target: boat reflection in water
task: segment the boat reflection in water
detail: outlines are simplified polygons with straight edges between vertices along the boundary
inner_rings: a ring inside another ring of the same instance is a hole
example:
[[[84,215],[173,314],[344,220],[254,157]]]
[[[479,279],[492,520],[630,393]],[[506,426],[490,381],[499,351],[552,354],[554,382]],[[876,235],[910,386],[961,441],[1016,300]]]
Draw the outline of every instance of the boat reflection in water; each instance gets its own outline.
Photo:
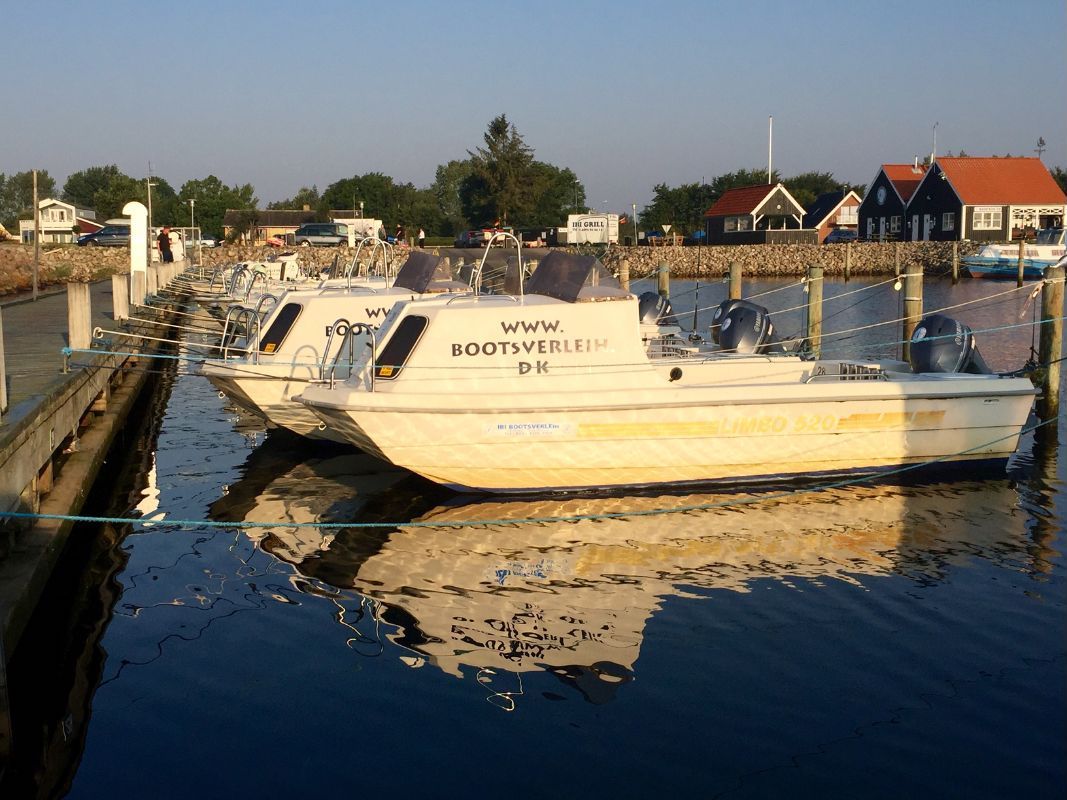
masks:
[[[410,666],[432,665],[452,676],[473,675],[497,705],[513,709],[525,673],[547,670],[597,704],[608,701],[634,676],[647,624],[669,597],[702,598],[715,591],[748,592],[767,579],[807,590],[836,580],[865,586],[886,576],[902,576],[920,583],[939,583],[952,565],[976,557],[1017,561],[1026,557],[1023,515],[1011,514],[1019,499],[1009,480],[968,481],[919,486],[861,485],[792,494],[699,493],[583,498],[504,499],[433,506],[424,494],[432,485],[391,483],[399,474],[367,472],[367,457],[349,454],[314,463],[301,463],[260,489],[237,486],[212,509],[230,519],[320,521],[413,519],[414,526],[249,530],[264,549],[298,569],[293,585],[334,600],[352,647],[352,605],[371,598],[374,629],[409,652],[401,657]],[[689,509],[661,515],[661,509]]]

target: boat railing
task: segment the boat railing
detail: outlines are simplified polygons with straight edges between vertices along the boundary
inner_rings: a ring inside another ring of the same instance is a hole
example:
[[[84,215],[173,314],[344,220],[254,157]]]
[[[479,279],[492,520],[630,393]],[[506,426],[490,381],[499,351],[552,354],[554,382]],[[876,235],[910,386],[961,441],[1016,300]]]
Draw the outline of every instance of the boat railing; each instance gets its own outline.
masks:
[[[504,231],[500,231],[492,234],[485,244],[485,251],[476,269],[471,274],[471,286],[476,296],[482,296],[482,284],[483,274],[491,249],[497,240],[504,242],[510,239],[515,244],[517,255],[517,266],[519,271],[518,290],[516,294],[521,298],[523,294],[524,276],[525,269],[522,254],[522,241],[513,234]]]
[[[320,365],[319,378],[321,382],[329,382],[331,389],[335,384],[337,370],[343,359],[347,346],[347,356],[346,365],[350,374],[356,360],[356,335],[364,333],[368,336],[371,353],[369,361],[370,375],[368,384],[370,392],[374,390],[374,365],[376,358],[376,340],[374,327],[366,323],[352,323],[345,318],[339,318],[331,325]],[[330,355],[334,339],[337,335],[341,335],[343,339],[331,363]],[[331,365],[327,371],[327,362]]]
[[[267,302],[270,301],[272,307],[276,306],[278,302],[278,298],[275,294],[267,293],[260,297],[255,309],[256,314],[262,319],[266,310],[263,305]]]
[[[359,264],[358,259],[361,250],[365,243],[369,241],[373,242],[367,266],[367,277],[369,277],[370,269],[377,261],[377,252],[381,249],[382,273],[388,284],[390,278],[391,256],[390,250],[392,246],[376,237],[364,237],[357,248],[352,264],[346,272],[347,287],[352,289],[352,278],[354,273],[358,273]]]
[[[264,292],[269,288],[268,278],[266,273],[255,270],[251,272],[251,277],[249,280],[244,292],[244,298],[246,301],[250,298],[252,290],[258,280],[263,283]]]
[[[492,300],[504,300],[517,303],[520,303],[520,298],[513,295],[479,295],[475,293],[468,293],[464,294],[457,294],[446,301],[445,305],[449,305],[456,300],[472,299],[485,301]]]
[[[251,273],[246,263],[240,263],[235,266],[230,278],[229,284],[227,288],[227,294],[235,298],[239,292],[239,287],[242,286],[246,275]]]
[[[219,286],[218,292],[222,292],[226,285],[226,272],[232,268],[228,266],[219,266],[213,269],[208,288],[208,293],[214,293],[217,279]]]
[[[222,338],[222,356],[223,360],[230,358],[230,349],[237,349],[236,343],[242,329],[245,337],[245,345],[240,351],[246,353],[251,350],[253,363],[258,363],[258,350],[256,346],[259,340],[260,326],[260,317],[254,309],[243,306],[233,306],[227,311]]]

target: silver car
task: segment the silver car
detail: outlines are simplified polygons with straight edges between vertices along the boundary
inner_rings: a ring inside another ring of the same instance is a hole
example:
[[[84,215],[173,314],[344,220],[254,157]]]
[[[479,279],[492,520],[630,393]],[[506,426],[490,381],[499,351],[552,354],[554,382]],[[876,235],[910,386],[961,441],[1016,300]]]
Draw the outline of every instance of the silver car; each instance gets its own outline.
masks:
[[[335,246],[348,244],[348,232],[347,225],[339,223],[306,223],[297,230],[294,237],[294,244],[308,246]]]

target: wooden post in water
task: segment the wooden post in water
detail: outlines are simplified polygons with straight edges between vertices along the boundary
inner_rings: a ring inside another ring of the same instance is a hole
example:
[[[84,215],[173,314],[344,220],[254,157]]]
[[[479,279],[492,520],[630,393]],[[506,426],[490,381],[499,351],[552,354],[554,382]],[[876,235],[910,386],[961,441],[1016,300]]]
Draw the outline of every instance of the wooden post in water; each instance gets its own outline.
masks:
[[[952,241],[952,282],[954,286],[958,282],[959,278],[959,241]]]
[[[658,292],[661,297],[669,298],[670,290],[670,269],[666,262],[661,261],[658,266],[657,274],[658,284]]]
[[[910,342],[912,334],[922,317],[923,309],[923,272],[921,267],[913,265],[904,276],[904,306],[902,339],[903,343],[902,351],[904,361],[910,361]]]
[[[1059,413],[1061,363],[1057,360],[1062,357],[1062,342],[1064,303],[1064,266],[1050,266],[1045,269],[1045,282],[1042,289],[1041,330],[1039,345],[1039,363],[1045,370],[1041,396],[1037,399],[1036,410],[1041,421],[1055,419]],[[1055,423],[1038,428],[1037,434],[1038,438],[1055,440],[1057,429]]]
[[[619,278],[621,286],[624,290],[629,291],[630,275],[630,263],[628,259],[622,259],[620,263]]]
[[[126,321],[129,317],[129,276],[124,274],[112,274],[112,281],[113,311],[113,318],[117,321]]]
[[[147,288],[147,272],[144,270],[137,270],[132,272],[130,277],[131,283],[131,302],[134,307],[142,306],[145,304]]]
[[[806,286],[808,294],[807,309],[807,337],[812,353],[818,358],[821,352],[822,317],[823,281],[823,270],[822,266],[810,265],[807,271],[807,282]]]
[[[901,265],[900,242],[899,240],[894,243],[894,263],[895,275],[899,277],[901,274]]]
[[[1020,237],[1018,247],[1017,274],[1017,286],[1022,287],[1024,282],[1025,240],[1021,235]]]
[[[729,264],[729,299],[742,299],[742,267],[736,262],[731,261]]]
[[[3,331],[2,310],[0,310],[0,419],[7,410],[8,406],[8,399],[6,379],[6,369]]]
[[[847,241],[845,244],[844,277],[846,284],[850,280],[851,265],[852,241]]]
[[[89,283],[67,283],[68,312],[68,344],[70,348],[77,350],[85,350],[89,348],[92,334],[91,325],[91,309]]]

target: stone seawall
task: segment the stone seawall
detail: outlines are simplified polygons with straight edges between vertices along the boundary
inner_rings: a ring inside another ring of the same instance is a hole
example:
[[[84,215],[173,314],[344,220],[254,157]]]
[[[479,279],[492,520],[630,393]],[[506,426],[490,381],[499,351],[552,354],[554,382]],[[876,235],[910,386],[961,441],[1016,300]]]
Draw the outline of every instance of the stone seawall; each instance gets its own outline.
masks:
[[[843,275],[848,250],[851,275],[882,275],[895,273],[898,258],[901,271],[918,268],[930,275],[943,275],[951,272],[952,242],[911,242],[889,243],[861,242],[848,245],[777,245],[626,247],[613,247],[602,257],[607,266],[616,270],[623,259],[629,260],[631,277],[635,279],[653,274],[661,262],[667,263],[673,277],[688,278],[724,275],[732,262],[738,262],[745,275],[768,276],[795,276],[804,274],[809,265],[822,266],[828,275]],[[129,253],[128,248],[42,247],[40,277],[41,286],[75,280],[95,280],[117,272],[128,272]],[[0,295],[28,289],[32,284],[33,247],[28,245],[0,244]],[[279,252],[271,248],[238,244],[202,250],[205,267],[269,257]],[[344,262],[352,257],[355,249],[343,248],[298,248],[301,262],[324,269],[339,254]],[[977,252],[978,243],[962,242],[958,248],[960,258]],[[430,249],[442,255],[450,255],[450,246]]]

